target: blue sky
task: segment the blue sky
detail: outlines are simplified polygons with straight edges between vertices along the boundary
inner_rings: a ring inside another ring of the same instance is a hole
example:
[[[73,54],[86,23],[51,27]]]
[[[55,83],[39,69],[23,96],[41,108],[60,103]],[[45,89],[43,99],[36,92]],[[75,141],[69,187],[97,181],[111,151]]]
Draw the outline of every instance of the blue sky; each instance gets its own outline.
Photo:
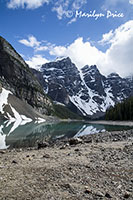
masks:
[[[10,42],[13,46],[23,57],[31,67],[53,60],[57,57],[64,56],[69,56],[79,69],[85,65],[97,64],[100,71],[106,75],[112,72],[116,72],[123,76],[130,75],[133,71],[133,0],[58,0],[0,0],[0,35]],[[126,69],[128,64],[128,70]]]

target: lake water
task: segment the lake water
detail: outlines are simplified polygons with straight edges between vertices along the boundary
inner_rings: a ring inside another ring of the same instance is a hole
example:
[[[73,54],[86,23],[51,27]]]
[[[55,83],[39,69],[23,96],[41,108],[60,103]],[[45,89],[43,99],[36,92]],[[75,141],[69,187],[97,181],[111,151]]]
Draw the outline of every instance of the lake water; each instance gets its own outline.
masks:
[[[0,121],[0,149],[14,148],[33,147],[37,144],[37,141],[42,141],[47,138],[53,140],[59,138],[63,138],[68,137],[68,138],[72,137],[76,137],[84,135],[90,134],[107,131],[120,130],[124,130],[131,129],[131,127],[123,126],[102,125],[97,124],[93,124],[82,122],[64,122],[48,124],[47,123],[37,124],[33,122],[28,123],[24,125],[19,125],[18,127],[14,126],[14,122],[6,122]]]

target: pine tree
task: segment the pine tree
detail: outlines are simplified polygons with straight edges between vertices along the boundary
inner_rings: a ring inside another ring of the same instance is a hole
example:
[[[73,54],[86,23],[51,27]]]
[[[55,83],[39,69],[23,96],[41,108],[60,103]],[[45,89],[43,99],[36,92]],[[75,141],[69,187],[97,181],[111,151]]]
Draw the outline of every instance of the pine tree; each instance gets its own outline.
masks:
[[[122,102],[117,104],[113,107],[111,107],[106,111],[105,118],[107,120],[133,120],[133,96],[131,96],[131,97],[127,99]]]

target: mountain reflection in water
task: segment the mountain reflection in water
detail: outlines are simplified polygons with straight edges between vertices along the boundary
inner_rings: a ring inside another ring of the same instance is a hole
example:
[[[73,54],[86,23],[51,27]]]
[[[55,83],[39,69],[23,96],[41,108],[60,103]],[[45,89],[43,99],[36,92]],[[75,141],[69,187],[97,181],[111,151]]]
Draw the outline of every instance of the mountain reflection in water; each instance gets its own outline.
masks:
[[[14,123],[16,122],[5,122],[1,121],[0,124],[0,149],[14,148],[33,147],[36,145],[37,141],[42,141],[46,138],[49,138],[50,140],[54,140],[58,138],[63,138],[68,137],[66,138],[75,137],[73,136],[78,137],[84,135],[96,133],[106,131],[119,130],[123,130],[130,129],[130,127],[122,126],[101,125],[97,124],[92,124],[85,122],[67,122],[53,123],[47,124],[49,123],[44,123],[38,124],[33,122],[27,123],[24,125],[19,125],[18,127],[14,128]]]

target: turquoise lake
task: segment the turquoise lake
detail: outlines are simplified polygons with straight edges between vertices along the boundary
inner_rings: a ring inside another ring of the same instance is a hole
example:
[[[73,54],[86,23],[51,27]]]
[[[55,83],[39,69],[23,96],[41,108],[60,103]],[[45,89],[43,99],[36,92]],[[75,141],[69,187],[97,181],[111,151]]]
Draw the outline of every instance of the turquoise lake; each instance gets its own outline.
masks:
[[[15,148],[33,147],[37,145],[37,141],[42,141],[46,139],[47,138],[51,140],[54,140],[58,138],[65,138],[76,137],[84,135],[96,133],[101,132],[108,131],[125,130],[130,129],[133,127],[123,126],[105,125],[93,124],[85,122],[67,122],[53,123],[49,124],[47,123],[37,124],[33,122],[28,123],[24,125],[19,125],[18,127],[14,126],[14,125],[13,121],[12,123],[0,121],[0,149]]]

